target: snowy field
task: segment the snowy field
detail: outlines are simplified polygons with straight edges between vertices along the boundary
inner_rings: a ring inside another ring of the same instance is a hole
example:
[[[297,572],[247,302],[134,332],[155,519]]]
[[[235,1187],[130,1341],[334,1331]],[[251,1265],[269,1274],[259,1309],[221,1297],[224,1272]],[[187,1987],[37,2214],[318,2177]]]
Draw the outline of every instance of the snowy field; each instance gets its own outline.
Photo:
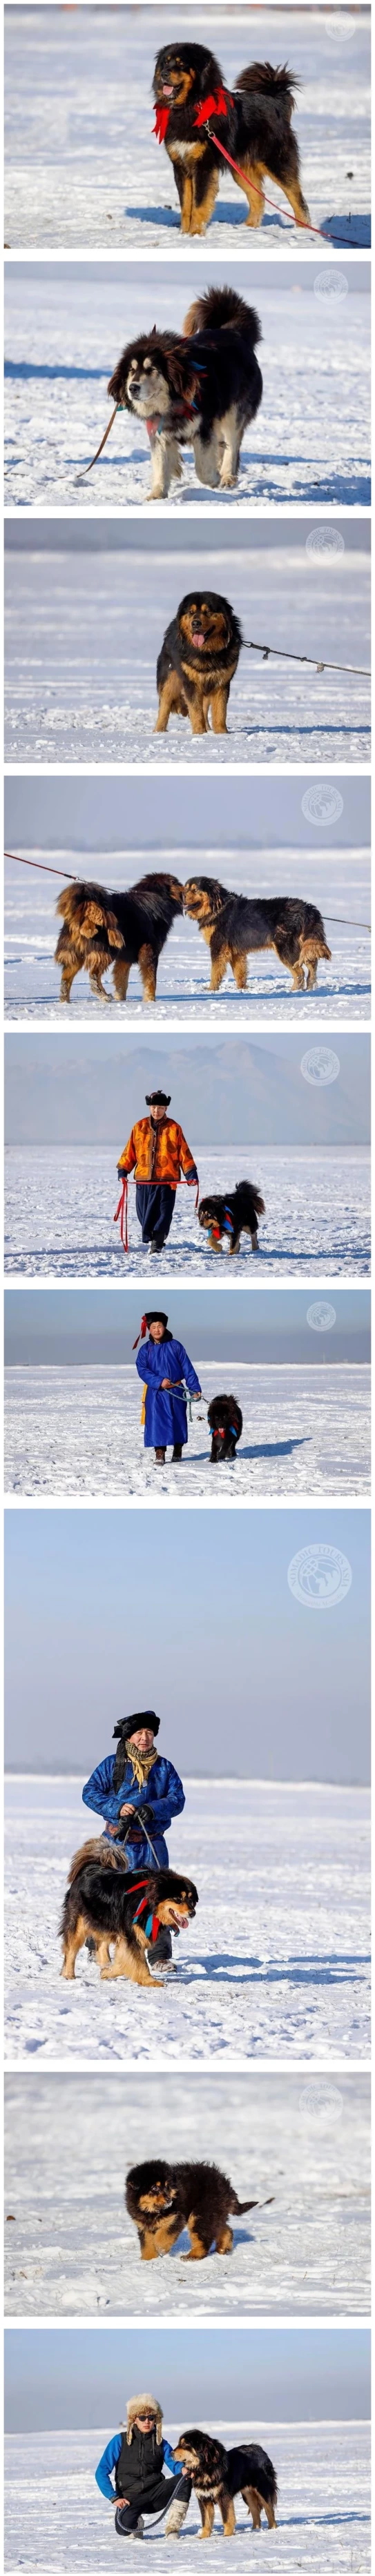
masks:
[[[209,1277],[212,1284],[245,1276],[249,1286],[259,1286],[260,1273],[284,1278],[286,1268],[293,1279],[309,1274],[312,1279],[368,1276],[370,1265],[370,1159],[368,1149],[276,1149],[249,1147],[199,1150],[200,1196],[233,1186],[249,1171],[265,1198],[266,1216],[260,1220],[258,1256],[253,1256],[249,1235],[242,1235],[240,1252],[228,1268],[228,1252],[213,1253],[195,1212],[195,1192],[178,1186],[171,1232],[158,1262],[158,1274]],[[5,1273],[69,1279],[109,1277],[122,1280],[148,1272],[150,1261],[136,1214],[134,1184],[129,1183],[128,1206],[129,1254],[125,1256],[118,1225],[113,1224],[114,1207],[118,1205],[117,1147],[98,1147],[94,1140],[91,1146],[17,1146],[5,1150]]]
[[[242,550],[223,544],[205,549],[196,525],[187,549],[157,551],[137,542],[137,523],[133,522],[132,545],[123,549],[53,551],[53,523],[50,528],[51,550],[38,545],[36,527],[35,550],[8,551],[6,559],[6,686],[5,759],[13,763],[112,762],[164,768],[171,761],[194,771],[208,765],[361,762],[370,758],[370,694],[368,677],[344,676],[344,663],[369,669],[369,558],[358,527],[355,548],[346,540],[342,554],[335,550],[342,533],[332,529],[333,549],[311,557],[303,533],[290,548],[275,544],[273,525],[265,530],[260,544],[248,539],[248,520]],[[301,669],[297,663],[263,659],[243,651],[229,695],[228,734],[194,738],[189,721],[172,716],[166,736],[154,734],[157,713],[156,662],[166,628],[186,592],[205,583],[230,599],[248,640],[339,662],[339,671]]]
[[[194,1500],[200,1498],[222,1502],[310,1493],[320,1498],[368,1495],[370,1488],[370,1368],[365,1364],[250,1366],[232,1361],[202,1364],[203,1403],[194,1403],[182,1462],[176,1468],[169,1448],[164,1467],[155,1468],[154,1448],[145,1450],[140,1420],[142,1391],[135,1367],[105,1366],[16,1366],[5,1370],[5,1481],[7,1493],[28,1496],[102,1494],[108,1497]],[[211,1463],[206,1405],[224,1383],[238,1399],[243,1413],[243,1433],[236,1457],[216,1470]]]
[[[184,2074],[111,2074],[68,2075],[41,2073],[6,2078],[6,2209],[13,2217],[5,2226],[6,2316],[127,2316],[157,2322],[161,2308],[167,2317],[246,2319],[250,2316],[368,2315],[369,2295],[369,2077],[340,2074],[329,2082],[289,2073],[221,2076],[213,2071],[207,2088],[204,2070],[185,2081]],[[142,2264],[136,2234],[124,2204],[124,2174],[144,2151],[176,2158],[196,2157],[198,2138],[200,2155],[221,2162],[241,2197],[274,2195],[272,2205],[233,2220],[234,2252],[186,2268],[183,2258],[190,2241],[186,2230],[170,2258]]]
[[[256,2556],[266,2576],[291,2576],[300,2569],[308,2576],[353,2576],[370,2568],[370,2427],[368,2422],[266,2425],[263,2421],[250,2429],[265,2445],[277,2465],[279,2488],[277,2533],[268,2532],[264,2519]],[[101,2498],[95,2483],[95,2467],[114,2426],[102,2430],[7,2437],[5,2454],[6,2540],[6,2569],[71,2571],[74,2576],[117,2569],[122,2562],[113,2509]],[[254,2563],[255,2549],[251,2525],[241,2495],[236,2500],[237,2532],[231,2543],[230,2565],[233,2576]],[[193,2497],[178,2546],[178,2563],[186,2576],[196,2567],[201,2524],[198,2503]],[[145,2527],[155,2576],[165,2576],[166,2550],[163,2524],[154,2529],[151,2517]],[[217,2419],[206,2428],[230,2446],[249,2437],[249,2424],[219,2423]],[[221,2547],[222,2529],[216,2513],[214,2537],[206,2545],[205,2568],[217,2568],[217,2547]],[[177,2440],[181,2426],[168,2424],[168,2439]],[[131,2565],[132,2551],[128,2544],[124,2562]]]
[[[7,247],[142,248],[145,258],[156,249],[189,252],[181,233],[177,193],[168,157],[153,136],[154,111],[151,92],[155,53],[179,31],[169,6],[148,8],[7,9],[7,158],[5,236]],[[339,11],[345,34],[331,30],[334,13],[311,8],[258,8],[256,33],[248,7],[209,9],[209,40],[229,87],[255,53],[273,63],[288,60],[302,84],[294,123],[301,154],[302,181],[312,224],[322,228],[329,246],[334,237],[348,249],[370,242],[370,10]],[[208,239],[217,253],[249,246],[246,202],[229,169],[222,180]],[[266,193],[270,199],[257,240],[272,250],[307,240],[316,256],[322,244],[297,230],[280,189],[269,180]],[[189,5],[189,33],[204,42],[201,10]],[[194,244],[198,261],[205,258],[205,242]]]
[[[151,483],[150,446],[145,427],[124,410],[118,417],[97,468],[83,480],[83,469],[97,450],[111,412],[106,386],[123,345],[153,324],[181,332],[187,308],[197,287],[197,267],[190,261],[180,269],[160,266],[150,282],[145,267],[107,269],[102,266],[8,267],[6,274],[5,499],[8,505],[102,509],[146,502]],[[294,262],[292,277],[283,268],[276,276],[252,262],[230,266],[230,282],[258,310],[262,326],[263,400],[256,422],[245,432],[238,490],[219,495],[197,481],[191,446],[183,449],[183,482],[172,482],[168,504],[154,505],[162,518],[166,509],[222,508],[231,515],[247,500],[258,503],[369,504],[371,498],[369,436],[370,349],[370,301],[367,272],[356,263],[347,276],[340,264],[331,270],[329,292],[324,264],[314,274]],[[202,285],[225,282],[225,272],[207,258]]]
[[[120,1980],[103,1996],[100,1977],[86,1950],[80,1953],[74,1984],[61,1980],[58,1926],[70,1857],[90,1828],[77,1780],[17,1779],[6,1783],[6,2054],[8,2062],[88,2059],[94,2064],[118,2059],[171,2064],[189,2059],[238,2058],[364,2058],[369,2048],[369,1851],[369,1796],[363,1789],[232,1781],[186,1782],[186,1808],[169,1843],[171,1863],[186,1868],[199,1889],[196,1919],[176,1945],[177,1973],[151,1995]]]
[[[50,850],[51,862],[79,875],[90,869],[96,878],[116,888],[133,884],[151,865],[157,869],[167,864],[184,883],[191,872],[225,875],[225,883],[245,894],[301,893],[318,904],[326,921],[332,963],[320,962],[316,992],[297,995],[275,955],[268,951],[248,961],[248,991],[239,993],[229,972],[217,997],[208,993],[210,967],[207,949],[192,920],[177,918],[159,963],[156,1003],[145,1013],[138,967],[131,970],[127,1007],[115,1005],[116,1015],[156,1026],[166,1020],[201,1021],[204,1014],[215,1025],[274,1019],[275,1009],[285,1023],[347,1019],[370,1018],[371,945],[366,923],[370,920],[370,869],[368,848],[299,850],[270,848],[249,854],[227,847],[225,863],[215,847],[196,849],[186,844],[173,850],[106,852],[100,860],[80,850]],[[59,885],[53,877],[7,861],[5,865],[5,1014],[14,1020],[54,1020],[59,999],[60,973],[54,962],[57,929],[55,905]],[[90,992],[87,974],[75,979],[69,1013],[60,1011],[63,1025],[83,1017],[103,1023],[103,1007]],[[31,847],[23,854],[46,864],[48,851]],[[112,1011],[110,977],[107,988],[108,1011]],[[329,920],[330,913],[344,916],[342,920]]]

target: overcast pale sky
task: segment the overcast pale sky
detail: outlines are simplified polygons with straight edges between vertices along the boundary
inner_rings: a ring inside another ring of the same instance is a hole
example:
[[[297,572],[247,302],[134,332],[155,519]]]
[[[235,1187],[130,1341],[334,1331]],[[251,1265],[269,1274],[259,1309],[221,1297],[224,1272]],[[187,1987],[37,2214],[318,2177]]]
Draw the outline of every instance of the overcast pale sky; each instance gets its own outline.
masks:
[[[124,2329],[112,2328],[98,2334],[87,2328],[6,2330],[6,2431],[106,2427],[106,2438],[117,2429],[125,2414],[127,2397],[138,2388],[153,2389],[163,2405],[166,2437],[171,2426],[182,2430],[188,2423],[248,2423],[250,2429],[275,2422],[367,2419],[369,2412],[370,2333],[366,2328],[239,2328],[229,2323],[224,2334],[207,2327]]]
[[[6,1758],[8,1766],[82,1769],[83,1778],[112,1746],[113,1727],[124,1714],[145,1705],[153,1707],[161,1717],[160,1745],[183,1773],[236,1774],[261,1778],[366,1781],[369,1775],[370,1514],[368,1510],[289,1510],[172,1512],[87,1509],[31,1510],[6,1511]],[[337,1547],[350,1563],[351,1587],[327,1616],[309,1612],[290,1589],[287,1570],[298,1549],[311,1545]]]
[[[249,1159],[250,1150],[263,1144],[333,1146],[367,1144],[370,1136],[370,1040],[365,1032],[339,1033],[334,1051],[338,1070],[334,1080],[324,1084],[305,1079],[306,1034],[239,1036],[143,1037],[83,1031],[71,1038],[67,1033],[9,1033],[6,1038],[6,1142],[108,1142],[114,1145],[114,1166],[135,1118],[146,1114],[146,1093],[157,1084],[171,1094],[171,1114],[180,1119],[194,1152],[199,1143],[244,1145],[244,1171],[256,1181]],[[222,1179],[229,1187],[228,1166]]]
[[[184,778],[182,799],[180,777],[83,776],[78,771],[75,777],[14,776],[5,780],[6,846],[11,849],[96,852],[148,848],[176,849],[189,844],[211,853],[210,874],[215,849],[226,852],[236,846],[248,849],[267,846],[319,850],[361,846],[370,842],[370,782],[366,777],[334,774],[341,811],[313,825],[302,809],[307,780],[292,776],[232,777],[217,775]],[[332,781],[319,772],[319,785],[331,795]]]
[[[135,1365],[134,1347],[147,1297],[168,1312],[169,1328],[188,1352],[194,1363],[214,1358],[230,1367],[230,1360],[261,1361],[333,1366],[338,1361],[367,1361],[370,1355],[370,1290],[358,1288],[335,1291],[335,1324],[325,1332],[312,1330],[307,1317],[312,1298],[307,1290],[228,1289],[225,1282],[197,1290],[174,1287],[163,1297],[161,1289],[108,1288],[7,1290],[5,1294],[5,1357],[7,1365]]]

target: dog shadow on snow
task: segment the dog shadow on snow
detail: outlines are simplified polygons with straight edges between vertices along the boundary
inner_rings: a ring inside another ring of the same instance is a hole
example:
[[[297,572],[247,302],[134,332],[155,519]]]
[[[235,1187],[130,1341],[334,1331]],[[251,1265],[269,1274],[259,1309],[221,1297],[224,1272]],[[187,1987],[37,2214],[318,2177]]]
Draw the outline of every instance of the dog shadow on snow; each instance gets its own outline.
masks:
[[[222,1459],[219,1472],[222,1472],[222,1466],[233,1468],[246,1461],[253,1461],[257,1459],[270,1459],[276,1457],[289,1457],[301,1446],[308,1445],[309,1435],[305,1435],[295,1438],[291,1437],[286,1440],[274,1443],[264,1443],[238,1447],[235,1458]],[[209,1449],[195,1454],[192,1450],[187,1457],[186,1464],[191,1466],[195,1469],[197,1465],[211,1463],[211,1454]]]
[[[358,1954],[323,1954],[318,1960],[315,1956],[268,1962],[256,1955],[232,1954],[227,1952],[201,1955],[197,1964],[209,1982],[215,1983],[219,1979],[244,1986],[248,1985],[265,1986],[279,1983],[293,1987],[331,1987],[358,1983],[358,1973],[365,1965],[365,1958]],[[195,1971],[193,1963],[187,1976],[185,1962],[183,1982],[194,1982]]]

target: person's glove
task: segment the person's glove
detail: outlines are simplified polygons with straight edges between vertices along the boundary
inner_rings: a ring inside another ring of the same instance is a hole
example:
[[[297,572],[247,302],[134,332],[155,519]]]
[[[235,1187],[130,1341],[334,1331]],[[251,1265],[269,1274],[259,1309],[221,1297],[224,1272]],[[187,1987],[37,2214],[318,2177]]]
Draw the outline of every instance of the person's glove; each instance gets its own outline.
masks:
[[[134,1811],[135,1817],[135,1822],[147,1828],[153,1826],[154,1822],[154,1813],[151,1804],[142,1804],[142,1808]]]

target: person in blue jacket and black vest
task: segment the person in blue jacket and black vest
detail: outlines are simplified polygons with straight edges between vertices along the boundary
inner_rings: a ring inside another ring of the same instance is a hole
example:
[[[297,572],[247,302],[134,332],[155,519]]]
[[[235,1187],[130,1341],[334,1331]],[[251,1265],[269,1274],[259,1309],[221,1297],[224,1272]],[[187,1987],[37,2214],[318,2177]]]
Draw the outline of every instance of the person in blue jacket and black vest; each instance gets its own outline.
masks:
[[[102,2495],[116,2505],[115,2527],[120,2536],[142,2538],[144,2533],[144,2514],[161,2514],[169,2507],[165,2530],[166,2536],[178,2535],[187,2514],[191,2490],[191,2481],[174,2459],[173,2451],[162,2435],[163,2414],[161,2406],[153,2397],[146,2394],[127,2400],[127,2425],[110,2440],[94,2473]],[[171,2474],[166,2478],[164,2474],[165,2467]]]
[[[105,1835],[118,1842],[130,1869],[152,1866],[155,1854],[158,1867],[169,1867],[169,1858],[165,1835],[174,1815],[183,1812],[185,1798],[181,1780],[172,1763],[157,1753],[155,1742],[160,1726],[160,1718],[152,1709],[126,1716],[113,1730],[117,1745],[116,1752],[108,1755],[96,1768],[83,1789],[83,1802],[105,1819]],[[172,1957],[171,1933],[162,1926],[152,1947],[152,1963]],[[152,1838],[150,1844],[147,1827]]]

